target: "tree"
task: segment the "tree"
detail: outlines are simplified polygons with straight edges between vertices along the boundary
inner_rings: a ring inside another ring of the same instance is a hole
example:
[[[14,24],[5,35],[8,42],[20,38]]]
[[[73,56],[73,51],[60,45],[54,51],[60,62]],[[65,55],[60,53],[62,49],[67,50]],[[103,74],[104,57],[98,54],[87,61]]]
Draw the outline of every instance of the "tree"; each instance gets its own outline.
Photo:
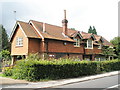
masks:
[[[92,27],[90,26],[88,30],[88,33],[92,33]]]
[[[95,27],[93,25],[93,29],[92,29],[91,25],[89,29],[88,28],[88,33],[92,33],[97,35],[97,33]]]
[[[11,59],[10,52],[7,50],[2,50],[0,53],[0,61],[4,62],[2,64],[4,65],[9,63],[10,65]]]
[[[110,42],[114,45],[115,49],[115,52],[118,58],[120,59],[120,37],[114,37]]]
[[[102,49],[103,56],[104,54],[107,60],[109,57],[110,56],[116,56],[116,54],[114,52],[115,49],[113,47],[107,46],[103,46]]]
[[[98,35],[97,34],[95,27],[93,25],[93,31],[92,29],[93,34],[94,34]]]
[[[75,30],[75,28],[71,28],[69,29]]]
[[[10,50],[10,44],[8,40],[8,36],[4,27],[2,26],[4,25],[0,25],[0,51],[5,50],[5,49]]]
[[[7,62],[10,58],[10,52],[7,50],[2,50],[0,53],[0,58],[2,58],[2,60],[7,60]]]

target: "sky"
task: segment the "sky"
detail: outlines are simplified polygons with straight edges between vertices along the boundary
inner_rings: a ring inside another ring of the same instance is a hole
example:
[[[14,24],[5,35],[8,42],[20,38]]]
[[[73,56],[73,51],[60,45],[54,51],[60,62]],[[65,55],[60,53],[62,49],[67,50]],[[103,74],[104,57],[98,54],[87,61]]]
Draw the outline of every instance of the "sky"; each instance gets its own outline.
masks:
[[[109,41],[115,37],[118,36],[118,4],[119,0],[1,0],[0,3],[0,24],[2,24],[7,31],[8,34],[10,35],[15,25],[16,21],[17,20],[27,22],[29,22],[29,20],[34,20],[50,24],[60,26],[62,26],[62,21],[64,17],[64,10],[66,10],[68,23],[68,28],[74,28],[79,31],[89,32],[88,31],[89,27],[91,26],[93,27],[94,25],[96,29],[98,34],[104,37]],[[13,12],[16,11],[16,14]]]

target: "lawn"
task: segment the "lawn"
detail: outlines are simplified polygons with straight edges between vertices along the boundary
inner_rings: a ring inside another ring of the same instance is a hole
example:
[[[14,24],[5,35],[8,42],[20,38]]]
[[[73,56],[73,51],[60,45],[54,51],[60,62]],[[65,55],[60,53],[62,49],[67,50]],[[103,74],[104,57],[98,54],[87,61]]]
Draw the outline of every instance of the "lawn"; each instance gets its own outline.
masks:
[[[0,73],[0,77],[3,77],[3,75],[4,74]]]

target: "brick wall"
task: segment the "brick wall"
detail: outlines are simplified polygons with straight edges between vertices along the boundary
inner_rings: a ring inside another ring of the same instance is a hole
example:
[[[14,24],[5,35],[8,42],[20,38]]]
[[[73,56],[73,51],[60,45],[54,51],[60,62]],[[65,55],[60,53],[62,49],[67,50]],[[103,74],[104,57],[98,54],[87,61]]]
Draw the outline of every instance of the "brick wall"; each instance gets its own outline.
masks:
[[[53,40],[49,40],[48,42],[48,46],[47,49],[48,47],[48,52],[54,52],[67,53],[84,53],[84,49],[82,45],[79,47],[74,47],[73,43],[69,42],[61,41]],[[67,45],[64,44],[65,42],[66,44]]]
[[[40,41],[42,40],[38,39],[29,38],[29,42],[28,49],[29,53],[36,53],[40,52]]]
[[[23,32],[20,27],[17,27],[17,29],[13,37],[11,44],[11,55],[27,55],[28,53],[28,39]],[[16,46],[16,41],[17,37],[23,37],[23,46]]]
[[[85,49],[85,54],[98,54],[102,52],[102,50],[100,48],[99,50],[97,46],[94,46],[93,49]]]

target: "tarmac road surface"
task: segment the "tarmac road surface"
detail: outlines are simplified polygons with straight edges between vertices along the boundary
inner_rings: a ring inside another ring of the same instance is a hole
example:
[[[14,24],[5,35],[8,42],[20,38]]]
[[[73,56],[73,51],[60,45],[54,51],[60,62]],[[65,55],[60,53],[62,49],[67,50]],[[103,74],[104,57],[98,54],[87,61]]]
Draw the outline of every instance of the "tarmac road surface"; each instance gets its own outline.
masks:
[[[79,82],[65,85],[53,87],[54,88],[99,88],[103,89],[104,88],[106,90],[110,88],[118,88],[118,86],[120,87],[120,81],[119,81],[119,83],[118,85],[118,81],[119,79],[120,80],[120,75],[120,74],[118,75],[110,76],[97,79],[85,81],[83,82]],[[120,90],[120,89],[119,87],[119,90]]]

